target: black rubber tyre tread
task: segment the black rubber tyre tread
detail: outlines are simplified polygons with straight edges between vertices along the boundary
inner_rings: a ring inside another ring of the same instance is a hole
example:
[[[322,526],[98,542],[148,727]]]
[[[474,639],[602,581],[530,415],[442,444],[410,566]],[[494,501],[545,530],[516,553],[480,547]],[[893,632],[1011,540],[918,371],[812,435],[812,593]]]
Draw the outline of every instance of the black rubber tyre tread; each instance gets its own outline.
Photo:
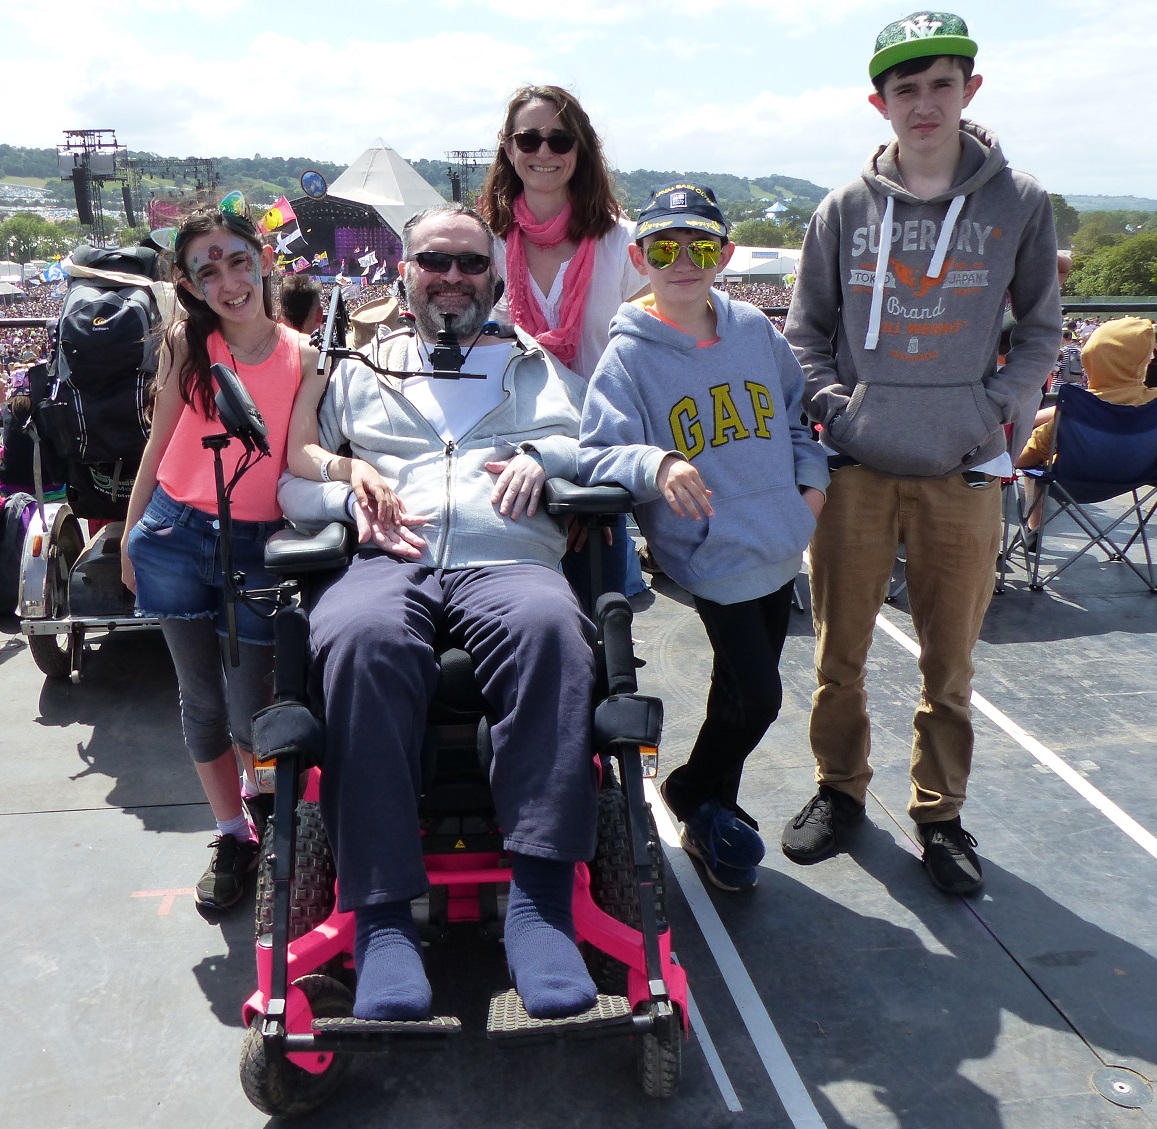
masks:
[[[678,1005],[674,1005],[677,1014],[676,1033],[672,1039],[661,1039],[652,1033],[647,1033],[636,1038],[636,1049],[639,1080],[646,1095],[655,1098],[671,1098],[678,1089],[681,1077],[682,1057],[682,1028]]]
[[[333,858],[317,802],[300,801],[297,810],[296,854],[290,911],[289,940],[293,941],[326,920],[334,908],[336,873]],[[274,820],[270,819],[266,826],[260,854],[255,912],[255,933],[258,938],[272,931],[273,915],[273,889],[271,856],[273,849]]]
[[[40,634],[28,636],[28,644],[33,660],[38,668],[46,677],[54,679],[67,679],[71,673],[70,635],[56,635]]]
[[[641,927],[641,916],[628,840],[626,796],[612,777],[605,781],[598,798],[598,823],[596,853],[589,867],[591,879],[591,894],[596,905],[610,916],[637,930]],[[587,944],[587,965],[598,990],[604,994],[625,996],[627,992],[627,965]],[[666,922],[666,876],[664,859],[654,818],[647,806],[647,836],[655,872],[654,894],[657,917],[661,925]]]
[[[320,1105],[333,1093],[350,1063],[349,1054],[335,1053],[329,1066],[322,1074],[314,1074],[297,1067],[283,1056],[269,1052],[260,1034],[264,1016],[256,1015],[251,1021],[244,1041],[240,1063],[240,1078],[243,1091],[250,1102],[263,1113],[270,1116],[294,1117],[309,1113]],[[313,974],[303,977],[295,982],[308,998],[314,1018],[342,1018],[352,1014],[353,996],[345,986],[327,976]]]
[[[65,566],[49,587],[51,606],[46,608],[47,618],[57,618],[67,613],[67,599],[68,577],[83,548],[83,538],[75,518],[63,522],[60,537],[54,548],[53,567],[59,568],[59,561]],[[66,633],[59,635],[28,635],[28,646],[37,667],[46,677],[58,679],[68,678],[71,673],[71,635]]]

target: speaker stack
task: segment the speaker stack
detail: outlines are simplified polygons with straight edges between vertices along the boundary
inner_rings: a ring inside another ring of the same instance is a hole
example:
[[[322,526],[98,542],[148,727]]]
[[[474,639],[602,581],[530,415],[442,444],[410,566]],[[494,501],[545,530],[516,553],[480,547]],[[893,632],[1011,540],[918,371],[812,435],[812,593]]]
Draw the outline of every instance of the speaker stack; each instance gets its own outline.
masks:
[[[73,170],[72,177],[79,221],[83,225],[92,225],[94,221],[91,194],[91,175],[87,166],[79,165]]]

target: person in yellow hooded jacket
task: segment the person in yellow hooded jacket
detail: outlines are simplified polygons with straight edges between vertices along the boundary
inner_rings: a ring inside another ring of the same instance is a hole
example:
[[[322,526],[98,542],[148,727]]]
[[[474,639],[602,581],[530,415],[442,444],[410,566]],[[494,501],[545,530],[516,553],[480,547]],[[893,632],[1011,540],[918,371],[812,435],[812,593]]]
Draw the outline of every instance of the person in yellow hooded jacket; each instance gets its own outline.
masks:
[[[1154,324],[1146,318],[1124,317],[1107,322],[1096,329],[1082,350],[1081,359],[1088,381],[1088,390],[1107,402],[1140,407],[1157,397],[1157,388],[1145,387],[1147,368],[1154,352]],[[1016,464],[1018,468],[1036,467],[1050,462],[1055,424],[1055,407],[1048,407],[1038,413],[1035,427]],[[1028,479],[1025,484],[1029,532],[1028,549],[1035,552],[1036,533],[1041,521],[1040,507],[1034,505],[1037,491],[1035,483]]]

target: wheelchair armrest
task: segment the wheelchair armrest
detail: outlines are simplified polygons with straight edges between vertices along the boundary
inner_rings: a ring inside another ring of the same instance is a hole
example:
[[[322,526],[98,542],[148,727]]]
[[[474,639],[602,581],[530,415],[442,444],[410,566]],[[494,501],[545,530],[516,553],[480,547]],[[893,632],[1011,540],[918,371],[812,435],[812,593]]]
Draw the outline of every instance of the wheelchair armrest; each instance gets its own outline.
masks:
[[[352,554],[352,537],[350,527],[338,522],[332,522],[316,533],[309,534],[293,529],[278,530],[265,542],[264,561],[266,570],[275,575],[299,575],[329,571],[345,567]]]
[[[544,498],[548,513],[556,516],[575,514],[592,515],[626,513],[634,507],[630,492],[618,484],[604,484],[593,486],[581,486],[561,478],[550,478],[545,485]]]

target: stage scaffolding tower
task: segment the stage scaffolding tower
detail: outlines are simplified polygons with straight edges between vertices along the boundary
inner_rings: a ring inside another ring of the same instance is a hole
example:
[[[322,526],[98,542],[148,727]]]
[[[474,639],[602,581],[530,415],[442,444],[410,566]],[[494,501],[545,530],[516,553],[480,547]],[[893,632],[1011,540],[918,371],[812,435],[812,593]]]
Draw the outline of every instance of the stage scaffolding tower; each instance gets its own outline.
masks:
[[[496,156],[498,151],[491,149],[446,151],[447,158],[454,163],[448,166],[447,173],[451,188],[453,201],[472,204],[478,189],[471,189],[471,172],[488,168]]]
[[[57,147],[59,176],[63,180],[70,180],[73,184],[79,218],[81,223],[92,228],[91,238],[94,245],[102,247],[110,245],[103,207],[103,187],[109,183],[125,184],[125,177],[118,169],[118,158],[123,161],[125,152],[119,147],[114,129],[95,129],[91,130],[65,130],[65,143]]]
[[[151,176],[176,181],[178,186],[190,187],[197,198],[211,193],[218,187],[220,179],[216,160],[212,158],[202,158],[170,159],[149,155],[144,157],[124,159],[124,163],[131,200],[139,222],[147,222],[147,202],[144,196],[143,177]]]

